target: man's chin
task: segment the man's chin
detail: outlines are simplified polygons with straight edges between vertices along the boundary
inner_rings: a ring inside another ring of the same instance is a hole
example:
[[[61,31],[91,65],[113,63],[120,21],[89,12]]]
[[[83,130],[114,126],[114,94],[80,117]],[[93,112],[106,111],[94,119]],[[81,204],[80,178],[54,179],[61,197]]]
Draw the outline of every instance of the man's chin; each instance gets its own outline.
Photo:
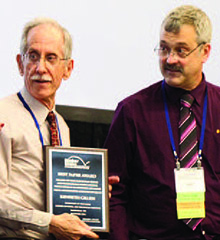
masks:
[[[35,89],[33,92],[32,90],[30,94],[36,99],[39,100],[40,99],[44,99],[48,97],[49,95],[48,90],[46,89]]]
[[[182,83],[181,79],[177,77],[165,77],[165,80],[168,85],[172,87],[177,87],[177,88],[181,87]]]

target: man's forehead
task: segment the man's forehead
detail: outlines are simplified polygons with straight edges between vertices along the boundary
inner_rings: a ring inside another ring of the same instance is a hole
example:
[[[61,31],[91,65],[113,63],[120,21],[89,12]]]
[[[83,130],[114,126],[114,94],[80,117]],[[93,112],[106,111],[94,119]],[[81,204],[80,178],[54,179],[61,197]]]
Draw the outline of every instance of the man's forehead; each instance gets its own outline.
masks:
[[[160,35],[160,42],[178,43],[178,44],[182,45],[186,44],[187,45],[197,41],[197,36],[194,27],[191,25],[182,25],[179,30],[179,32],[166,31],[163,27],[161,30]]]
[[[63,34],[60,29],[59,29],[51,24],[41,24],[37,26],[32,28],[29,32],[27,36],[27,42],[28,48],[34,48],[38,47],[45,48],[51,48],[51,50],[63,50],[64,43],[64,39]]]
[[[63,34],[60,29],[59,29],[55,26],[51,24],[41,24],[39,25],[34,27],[28,32],[27,39],[28,42],[35,41],[50,42],[59,42],[63,44],[64,40]]]

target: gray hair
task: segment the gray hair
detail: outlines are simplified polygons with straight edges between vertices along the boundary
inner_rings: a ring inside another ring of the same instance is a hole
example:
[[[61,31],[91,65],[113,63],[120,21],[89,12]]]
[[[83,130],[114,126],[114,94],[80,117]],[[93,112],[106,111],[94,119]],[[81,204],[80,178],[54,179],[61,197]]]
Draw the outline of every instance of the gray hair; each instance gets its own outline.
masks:
[[[197,35],[197,39],[196,39],[198,44],[203,43],[209,43],[211,42],[212,32],[212,27],[211,22],[208,16],[200,9],[194,6],[188,5],[184,5],[178,7],[173,10],[167,15],[163,21],[161,26],[161,30],[163,29],[168,32],[172,32],[176,34],[179,33],[181,26],[185,24],[188,25],[192,25],[194,28]]]
[[[64,39],[64,47],[63,45],[64,58],[68,58],[67,59],[71,58],[72,52],[72,38],[69,32],[56,21],[50,18],[36,18],[31,21],[28,22],[24,27],[21,40],[20,47],[20,52],[22,55],[26,53],[28,47],[27,44],[27,37],[30,30],[35,27],[42,24],[50,24],[58,29],[62,32]]]

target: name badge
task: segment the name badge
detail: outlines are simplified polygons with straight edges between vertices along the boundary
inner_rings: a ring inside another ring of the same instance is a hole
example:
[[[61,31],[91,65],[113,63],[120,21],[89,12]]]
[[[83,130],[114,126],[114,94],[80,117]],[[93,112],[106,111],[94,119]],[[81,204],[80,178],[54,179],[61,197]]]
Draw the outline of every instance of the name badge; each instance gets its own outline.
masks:
[[[175,180],[175,184],[177,197],[176,201],[177,207],[177,215],[178,219],[199,218],[205,218],[205,187],[204,172],[203,168],[180,168],[179,170],[175,169],[174,170]]]

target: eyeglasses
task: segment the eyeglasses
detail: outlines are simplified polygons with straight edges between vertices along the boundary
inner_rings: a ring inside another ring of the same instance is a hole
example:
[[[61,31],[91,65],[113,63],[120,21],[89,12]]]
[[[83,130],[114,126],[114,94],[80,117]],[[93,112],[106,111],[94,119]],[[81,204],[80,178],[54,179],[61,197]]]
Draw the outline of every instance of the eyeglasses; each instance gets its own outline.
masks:
[[[185,58],[195,51],[198,47],[206,43],[203,42],[199,44],[192,50],[190,51],[189,52],[185,50],[181,47],[177,47],[175,50],[171,51],[171,49],[167,47],[163,46],[165,47],[155,48],[154,50],[158,55],[160,57],[164,58],[168,58],[170,55],[171,54],[178,56],[180,58]]]
[[[50,54],[44,57],[46,58],[43,59],[46,64],[51,65],[53,66],[58,64],[59,62],[64,60],[68,60],[70,58],[61,58],[54,54]],[[41,57],[38,53],[34,52],[26,52],[28,53],[24,54],[24,58],[25,56],[27,60],[31,63],[35,64],[39,62],[40,62]]]

